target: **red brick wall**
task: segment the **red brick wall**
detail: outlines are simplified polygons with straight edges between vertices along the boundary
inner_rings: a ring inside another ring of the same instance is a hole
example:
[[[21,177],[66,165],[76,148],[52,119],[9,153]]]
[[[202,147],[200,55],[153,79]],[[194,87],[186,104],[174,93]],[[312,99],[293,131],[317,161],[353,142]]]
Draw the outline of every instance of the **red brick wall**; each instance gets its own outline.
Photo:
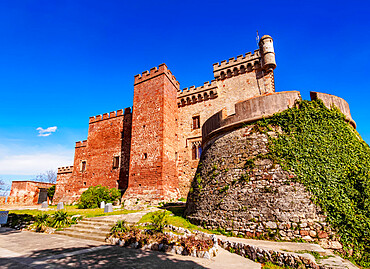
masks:
[[[80,172],[82,180],[82,187],[85,188],[91,186],[102,185],[111,188],[118,188],[119,173],[121,169],[117,168],[113,168],[113,158],[116,156],[121,157],[121,133],[123,130],[123,120],[124,118],[121,111],[121,115],[108,118],[108,113],[103,114],[103,119],[94,121],[90,120],[87,144],[87,161],[86,172]]]
[[[71,167],[65,167],[69,169],[66,169],[58,168],[57,179],[56,188],[55,193],[53,199],[53,204],[57,204],[58,202],[62,202],[69,203],[74,200],[76,200],[72,197],[78,192],[74,189],[74,182],[72,179],[72,174],[73,166],[69,166]],[[71,190],[75,190],[71,192]]]
[[[130,172],[128,188],[125,194],[125,198],[163,199],[163,198],[178,197],[177,189],[178,185],[177,180],[176,156],[177,146],[177,121],[178,115],[177,100],[177,92],[179,84],[164,64],[161,64],[158,69],[152,69],[150,73],[144,72],[142,76],[135,76],[132,128]]]
[[[128,182],[128,174],[130,154],[131,136],[131,122],[132,116],[130,107],[124,110],[119,110],[94,117],[90,117],[89,124],[88,138],[84,141],[76,143],[74,162],[72,173],[58,173],[58,180],[55,198],[53,202],[56,203],[60,201],[70,203],[77,200],[80,195],[91,186],[101,185],[110,188],[118,188],[123,189],[127,188]],[[113,157],[120,157],[119,167],[113,168]],[[82,171],[82,161],[86,161],[85,171]]]
[[[13,181],[9,197],[8,196],[7,204],[31,205],[37,205],[38,200],[39,196],[40,188],[44,188],[46,189],[56,184],[47,183],[43,183],[31,181]]]

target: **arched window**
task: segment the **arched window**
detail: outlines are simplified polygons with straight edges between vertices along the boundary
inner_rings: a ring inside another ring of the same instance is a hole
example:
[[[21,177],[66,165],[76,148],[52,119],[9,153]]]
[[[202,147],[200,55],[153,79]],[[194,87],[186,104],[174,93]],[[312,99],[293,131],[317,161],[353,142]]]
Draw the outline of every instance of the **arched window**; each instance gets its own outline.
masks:
[[[240,68],[240,72],[241,74],[245,73],[245,69],[244,65],[241,65]]]
[[[214,98],[214,92],[212,91],[210,91],[210,97],[211,99]]]
[[[253,64],[249,63],[247,65],[247,71],[252,71],[252,65]]]
[[[235,67],[233,70],[233,74],[234,76],[238,75],[239,72],[237,68]]]
[[[192,96],[192,102],[194,105],[197,101],[195,96]]]
[[[185,100],[183,99],[181,99],[181,106],[185,106]]]
[[[204,96],[204,100],[208,100],[209,97],[207,93],[205,91]]]
[[[221,78],[222,80],[226,78],[224,71],[222,71],[221,74]]]
[[[187,98],[186,101],[187,99],[187,104],[190,105],[191,104],[191,100],[188,96]]]
[[[192,147],[192,160],[196,160],[197,158],[197,148],[195,144],[193,144]]]
[[[228,69],[227,72],[227,76],[229,79],[232,75],[232,73],[230,69]]]
[[[192,160],[196,160],[200,159],[200,158],[202,151],[201,145],[201,141],[194,141],[196,142],[192,142]]]
[[[203,99],[201,94],[198,94],[198,102],[201,102]]]

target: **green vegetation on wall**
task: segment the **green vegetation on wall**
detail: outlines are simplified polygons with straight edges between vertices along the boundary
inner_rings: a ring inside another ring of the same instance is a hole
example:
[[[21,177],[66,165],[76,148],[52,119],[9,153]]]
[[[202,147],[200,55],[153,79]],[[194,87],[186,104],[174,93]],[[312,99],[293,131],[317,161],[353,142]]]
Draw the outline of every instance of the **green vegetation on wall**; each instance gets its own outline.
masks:
[[[289,109],[275,115],[271,118],[262,120],[257,123],[259,127],[266,131],[279,125],[282,131],[277,138],[270,137],[269,149],[271,158],[281,164],[284,169],[291,171],[295,174],[298,180],[306,186],[307,190],[311,192],[313,201],[327,214],[327,220],[337,232],[347,254],[359,264],[366,267],[370,267],[370,150],[369,146],[364,142],[356,131],[346,122],[343,114],[337,108],[327,109],[320,99],[315,101],[300,101],[296,107]]]

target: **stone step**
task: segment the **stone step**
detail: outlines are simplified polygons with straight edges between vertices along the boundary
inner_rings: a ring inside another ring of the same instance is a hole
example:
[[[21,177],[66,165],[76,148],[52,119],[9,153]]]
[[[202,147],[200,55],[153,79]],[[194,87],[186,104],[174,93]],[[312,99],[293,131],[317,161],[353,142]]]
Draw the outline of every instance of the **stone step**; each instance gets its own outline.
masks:
[[[105,240],[106,236],[104,236],[93,234],[80,233],[80,232],[67,231],[63,230],[64,231],[57,231],[54,233],[61,235],[63,235],[76,238],[91,240],[96,241],[105,242]]]
[[[115,225],[117,221],[113,220],[107,220],[101,219],[103,220],[97,219],[84,219],[79,221],[77,222],[80,223],[90,224],[99,225],[112,225],[113,227],[114,223]]]
[[[106,237],[109,233],[112,226],[116,224],[117,220],[113,219],[95,218],[89,218],[78,221],[78,223],[71,226],[61,231],[57,231],[54,233],[72,237],[92,240],[104,242]]]
[[[109,234],[109,230],[105,230],[91,229],[87,229],[74,226],[76,227],[73,227],[65,228],[64,231],[79,233],[84,234],[92,234],[100,236],[107,236],[105,235]]]
[[[102,230],[106,231],[110,231],[110,230],[113,225],[112,226],[110,225],[99,226],[92,224],[91,224],[80,223],[76,224],[70,227],[77,227],[85,229]]]

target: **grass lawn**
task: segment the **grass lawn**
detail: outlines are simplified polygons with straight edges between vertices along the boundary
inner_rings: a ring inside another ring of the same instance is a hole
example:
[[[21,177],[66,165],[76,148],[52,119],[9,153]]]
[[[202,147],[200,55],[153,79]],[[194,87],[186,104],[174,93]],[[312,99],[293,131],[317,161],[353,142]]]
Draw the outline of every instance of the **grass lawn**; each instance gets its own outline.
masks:
[[[66,211],[70,214],[73,215],[81,215],[86,218],[93,217],[111,215],[118,215],[132,213],[136,212],[138,211],[132,210],[116,209],[115,208],[113,212],[108,213],[104,213],[104,209],[97,208],[91,209],[78,209],[77,206],[65,206],[64,209]],[[9,213],[20,214],[27,214],[35,216],[41,213],[53,214],[56,210],[57,206],[49,206],[48,210],[39,210],[35,209],[23,210],[13,210],[9,211]]]
[[[182,206],[178,207],[174,206],[175,207],[166,207],[167,213],[167,223],[175,226],[184,228],[190,230],[197,230],[210,233],[210,231],[204,229],[196,225],[190,223],[183,215],[186,206]],[[150,212],[148,213],[142,217],[138,223],[148,223],[152,222],[152,215],[156,212]]]

